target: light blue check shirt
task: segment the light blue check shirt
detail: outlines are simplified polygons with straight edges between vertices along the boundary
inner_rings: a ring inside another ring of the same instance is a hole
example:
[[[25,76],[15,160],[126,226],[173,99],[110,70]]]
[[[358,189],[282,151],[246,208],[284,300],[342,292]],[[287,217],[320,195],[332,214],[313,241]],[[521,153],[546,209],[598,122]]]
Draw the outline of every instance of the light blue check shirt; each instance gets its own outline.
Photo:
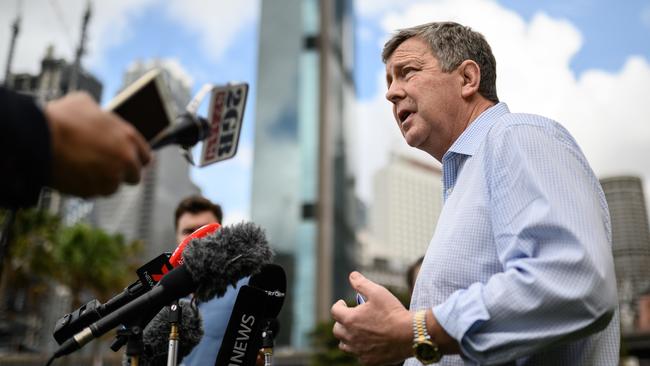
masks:
[[[466,365],[485,364],[574,366],[617,365],[619,358],[619,332],[616,283],[611,248],[611,230],[607,204],[599,183],[578,146],[568,132],[554,121],[536,115],[511,113],[503,102],[483,112],[453,144],[443,158],[444,205],[417,280],[411,304],[411,310],[431,308],[441,326],[460,343],[464,356],[445,356],[440,365]],[[407,365],[417,365],[416,359],[408,359]]]

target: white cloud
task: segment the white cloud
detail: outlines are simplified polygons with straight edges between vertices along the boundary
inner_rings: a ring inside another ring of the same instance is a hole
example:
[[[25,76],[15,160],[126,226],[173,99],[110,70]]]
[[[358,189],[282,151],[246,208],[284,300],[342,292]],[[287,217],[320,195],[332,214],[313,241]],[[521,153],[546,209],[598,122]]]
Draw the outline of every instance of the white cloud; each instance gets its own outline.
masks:
[[[40,69],[40,62],[49,43],[55,45],[55,57],[61,57],[72,62],[80,36],[81,23],[87,0],[31,0],[23,2],[21,27],[17,40],[12,67],[13,72],[22,72],[37,73]],[[236,2],[169,0],[161,4],[170,18],[189,30],[196,32],[197,38],[207,55],[214,61],[219,60],[236,35],[245,27],[254,25],[259,13],[259,0],[244,0]],[[130,20],[146,12],[149,6],[154,4],[154,0],[112,0],[112,1],[93,1],[87,41],[87,52],[83,62],[85,66],[91,68],[104,66],[107,61],[105,55],[107,50],[128,40],[135,31],[130,24]],[[9,44],[9,31],[17,13],[17,1],[1,1],[0,6],[0,24],[4,27],[0,41],[0,69],[4,72]]]
[[[200,44],[207,56],[216,61],[223,57],[224,53],[238,33],[247,27],[253,26],[259,17],[260,0],[216,1],[190,0],[170,0],[167,10],[169,17],[198,34]]]
[[[597,175],[601,177],[617,174],[632,174],[642,176],[645,183],[646,195],[650,197],[650,165],[646,161],[650,153],[650,119],[645,110],[650,103],[650,63],[642,57],[630,57],[620,71],[613,73],[600,70],[590,70],[577,77],[570,68],[570,61],[582,45],[582,37],[578,29],[568,21],[553,18],[538,12],[528,24],[518,15],[493,1],[471,0],[445,0],[412,5],[403,11],[390,13],[380,20],[387,35],[396,29],[432,21],[447,20],[457,21],[483,33],[492,46],[497,61],[499,98],[509,104],[511,111],[537,113],[556,119],[570,131],[581,146]],[[360,135],[367,141],[360,152],[367,171],[363,174],[370,174],[386,161],[391,141],[400,137],[391,115],[389,103],[383,97],[385,90],[381,89],[372,100],[360,102]],[[370,177],[360,177],[359,194],[365,199],[370,196]],[[380,76],[383,81],[383,69]]]
[[[70,0],[62,1],[32,0],[20,2],[24,5],[21,10],[22,20],[16,44],[12,66],[13,72],[22,72],[37,73],[40,69],[40,62],[48,45],[55,45],[55,56],[72,61],[80,36],[82,19],[86,4],[86,0]],[[129,18],[146,8],[154,0],[114,0],[110,1],[94,1],[88,30],[87,53],[83,63],[88,67],[96,66],[103,60],[105,50],[125,40],[132,31],[128,23]],[[8,31],[17,13],[15,1],[3,1],[0,6],[0,24]],[[9,32],[2,31],[4,37],[0,37],[0,63],[4,72],[9,45]]]

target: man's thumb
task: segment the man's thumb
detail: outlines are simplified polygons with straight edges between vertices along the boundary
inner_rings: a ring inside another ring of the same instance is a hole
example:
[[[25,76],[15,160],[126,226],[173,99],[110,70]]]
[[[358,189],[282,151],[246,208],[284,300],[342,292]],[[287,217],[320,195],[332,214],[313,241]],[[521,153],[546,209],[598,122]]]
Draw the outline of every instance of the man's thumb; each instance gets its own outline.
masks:
[[[349,279],[350,283],[354,290],[355,290],[362,295],[367,299],[368,299],[369,292],[372,292],[372,288],[378,285],[368,279],[360,273],[356,271],[350,272]]]

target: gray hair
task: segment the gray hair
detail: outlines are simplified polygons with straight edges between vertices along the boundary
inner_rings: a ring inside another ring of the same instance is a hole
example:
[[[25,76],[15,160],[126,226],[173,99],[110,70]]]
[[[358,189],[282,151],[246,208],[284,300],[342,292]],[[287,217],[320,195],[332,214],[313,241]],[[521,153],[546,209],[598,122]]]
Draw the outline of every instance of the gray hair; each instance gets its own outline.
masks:
[[[496,62],[490,46],[482,34],[474,31],[469,27],[453,22],[433,22],[399,30],[385,43],[381,58],[385,64],[395,50],[406,40],[413,37],[419,38],[427,43],[440,65],[443,72],[450,72],[454,70],[465,60],[472,60],[477,63],[480,69],[481,77],[479,88],[479,93],[487,99],[495,103],[499,102],[496,89]]]

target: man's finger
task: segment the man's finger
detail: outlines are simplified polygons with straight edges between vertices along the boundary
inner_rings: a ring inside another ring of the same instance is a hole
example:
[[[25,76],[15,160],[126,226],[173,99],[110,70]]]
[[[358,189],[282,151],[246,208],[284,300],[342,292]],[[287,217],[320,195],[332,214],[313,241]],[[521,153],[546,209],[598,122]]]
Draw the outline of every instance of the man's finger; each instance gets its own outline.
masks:
[[[331,310],[331,314],[334,320],[338,322],[342,321],[345,316],[346,313],[350,310],[344,300],[339,300],[332,306]]]
[[[353,350],[348,344],[341,341],[338,346],[341,351],[348,353],[354,353]]]
[[[373,282],[365,277],[360,273],[356,271],[352,271],[349,276],[350,285],[367,300],[371,298],[374,291],[381,286]]]
[[[134,156],[138,152],[132,151],[131,154],[132,156],[123,163],[125,163],[123,173],[122,179],[127,183],[131,184],[135,184],[139,183],[141,176],[141,171],[142,167],[139,159]]]
[[[137,152],[137,156],[141,165],[146,165],[150,161],[152,156],[150,146],[141,134],[137,130],[134,126],[125,121],[116,115],[112,115],[116,120],[120,122],[125,129],[130,141],[132,141]]]
[[[344,342],[348,342],[350,341],[348,336],[347,331],[344,326],[340,323],[336,322],[333,327],[332,332],[335,338],[339,339],[339,340]]]

